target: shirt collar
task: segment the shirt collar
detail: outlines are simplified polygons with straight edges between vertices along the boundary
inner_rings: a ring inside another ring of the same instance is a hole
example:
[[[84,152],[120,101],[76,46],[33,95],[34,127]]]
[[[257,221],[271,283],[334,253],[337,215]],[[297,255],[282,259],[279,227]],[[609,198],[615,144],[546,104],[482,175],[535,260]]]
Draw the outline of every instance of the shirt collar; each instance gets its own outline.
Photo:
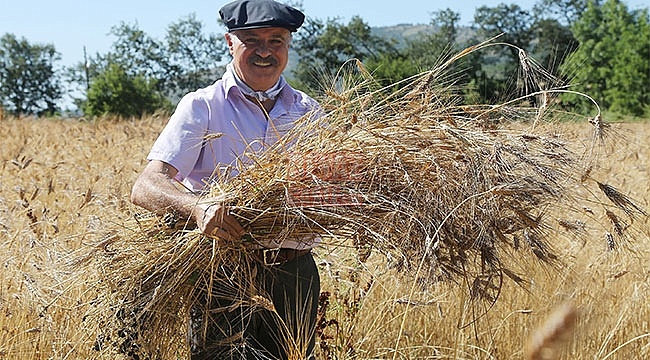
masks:
[[[239,78],[231,61],[226,67],[226,71],[224,74],[223,78],[226,82],[228,92],[233,87],[237,87],[242,94],[258,99],[261,102],[267,100],[276,100],[287,83],[283,75],[280,77],[274,86],[264,91],[256,91],[252,89]]]

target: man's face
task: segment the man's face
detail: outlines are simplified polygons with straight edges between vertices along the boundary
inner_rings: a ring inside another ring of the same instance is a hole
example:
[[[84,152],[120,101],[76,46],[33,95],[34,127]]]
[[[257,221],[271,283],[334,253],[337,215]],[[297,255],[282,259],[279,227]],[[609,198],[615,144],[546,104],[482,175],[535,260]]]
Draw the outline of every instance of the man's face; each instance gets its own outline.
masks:
[[[288,63],[288,53],[291,35],[288,29],[272,27],[258,29],[238,30],[225,34],[230,53],[233,57],[233,64],[238,76],[255,91],[269,90],[278,80]]]

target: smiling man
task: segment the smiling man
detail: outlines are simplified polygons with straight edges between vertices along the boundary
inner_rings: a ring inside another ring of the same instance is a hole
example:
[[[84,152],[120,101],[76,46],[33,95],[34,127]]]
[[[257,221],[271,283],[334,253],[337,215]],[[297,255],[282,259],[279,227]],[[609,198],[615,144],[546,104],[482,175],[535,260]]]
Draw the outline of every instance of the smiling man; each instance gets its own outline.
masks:
[[[221,79],[207,87],[188,94],[181,99],[174,113],[154,144],[148,156],[148,163],[135,182],[131,194],[132,202],[162,216],[172,215],[179,220],[194,224],[203,233],[237,243],[246,231],[228,211],[227,206],[216,199],[205,199],[205,193],[214,178],[225,179],[236,177],[241,164],[247,164],[246,153],[261,151],[273,144],[304,115],[318,113],[319,106],[315,100],[287,84],[282,74],[287,65],[291,36],[304,22],[304,14],[296,9],[272,0],[237,0],[222,7],[219,14],[228,31],[225,36],[232,59]],[[318,271],[310,251],[315,244],[297,239],[281,243],[255,243],[257,264],[245,264],[244,268],[255,268],[253,283],[256,294],[273,301],[273,309],[241,308],[242,299],[226,299],[222,293],[202,294],[201,305],[194,311],[190,332],[193,359],[267,359],[310,358],[314,347],[314,331],[320,284]],[[227,276],[250,276],[236,273]]]
[[[256,91],[264,91],[273,87],[277,82],[288,61],[288,51],[291,35],[288,30],[281,28],[271,28],[263,30],[256,29],[240,30],[234,31],[225,35],[228,42],[229,49],[234,58],[233,65],[237,75],[242,81]]]

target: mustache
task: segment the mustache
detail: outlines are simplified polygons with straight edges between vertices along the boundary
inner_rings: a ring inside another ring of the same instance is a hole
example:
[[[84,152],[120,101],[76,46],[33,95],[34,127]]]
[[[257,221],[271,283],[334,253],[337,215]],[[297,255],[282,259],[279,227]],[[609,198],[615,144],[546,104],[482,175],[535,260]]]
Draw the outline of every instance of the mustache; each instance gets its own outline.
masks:
[[[275,66],[276,65],[278,65],[278,60],[272,56],[270,56],[265,58],[261,57],[258,55],[253,55],[248,59],[248,63],[250,64],[254,64],[256,62],[268,62]]]

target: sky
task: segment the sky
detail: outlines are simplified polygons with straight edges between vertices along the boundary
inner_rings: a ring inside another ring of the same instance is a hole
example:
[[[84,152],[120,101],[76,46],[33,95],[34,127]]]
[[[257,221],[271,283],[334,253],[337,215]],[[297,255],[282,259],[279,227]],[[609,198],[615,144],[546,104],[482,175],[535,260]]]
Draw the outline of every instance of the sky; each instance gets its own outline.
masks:
[[[10,32],[19,38],[25,37],[31,44],[52,44],[62,56],[61,65],[66,66],[82,62],[84,46],[90,56],[100,53],[104,54],[109,51],[115,38],[108,34],[111,28],[123,22],[131,24],[137,23],[138,27],[148,35],[157,39],[163,39],[167,26],[191,14],[195,14],[198,20],[204,24],[204,33],[222,33],[225,29],[217,21],[218,9],[229,0],[164,1],[144,0],[35,0],[0,0],[0,36]],[[432,12],[449,8],[461,14],[460,24],[465,25],[471,23],[476,8],[483,5],[492,7],[502,3],[516,3],[523,9],[530,10],[537,0],[401,0],[397,1],[375,0],[302,0],[303,8],[307,16],[320,19],[338,18],[346,22],[353,16],[358,15],[371,26],[387,26],[405,23],[418,24],[429,24]],[[626,0],[629,9],[650,8],[650,0]]]

